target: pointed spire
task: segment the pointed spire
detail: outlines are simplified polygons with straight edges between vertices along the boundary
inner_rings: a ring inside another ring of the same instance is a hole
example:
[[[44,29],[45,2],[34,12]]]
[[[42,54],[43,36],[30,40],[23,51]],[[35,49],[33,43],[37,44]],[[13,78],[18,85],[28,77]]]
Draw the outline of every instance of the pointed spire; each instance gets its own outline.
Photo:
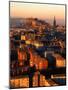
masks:
[[[53,27],[55,30],[56,26],[56,20],[54,15]]]

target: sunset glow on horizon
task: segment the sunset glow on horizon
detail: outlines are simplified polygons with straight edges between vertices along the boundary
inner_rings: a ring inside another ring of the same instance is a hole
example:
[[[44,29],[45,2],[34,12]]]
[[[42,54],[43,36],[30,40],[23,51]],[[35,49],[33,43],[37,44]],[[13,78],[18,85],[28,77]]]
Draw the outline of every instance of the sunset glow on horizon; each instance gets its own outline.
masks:
[[[53,19],[54,15],[55,16],[57,20],[62,20],[64,23],[65,19],[65,5],[61,5],[51,4],[42,4],[30,3],[26,3],[14,2],[10,2],[10,16],[12,17],[25,18],[30,18],[28,17],[36,18],[45,19],[49,19],[49,20]]]

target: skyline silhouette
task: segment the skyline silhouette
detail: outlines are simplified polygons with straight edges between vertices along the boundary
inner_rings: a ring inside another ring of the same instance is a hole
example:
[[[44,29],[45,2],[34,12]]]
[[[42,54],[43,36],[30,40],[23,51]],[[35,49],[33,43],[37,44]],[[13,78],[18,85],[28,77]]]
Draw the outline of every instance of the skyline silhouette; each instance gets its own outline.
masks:
[[[10,16],[16,18],[27,18],[31,17],[34,18],[38,18],[46,20],[46,21],[51,23],[52,24],[53,19],[54,15],[56,17],[56,21],[58,24],[65,25],[65,5],[61,5],[57,4],[59,5],[47,4],[40,4],[32,3],[34,4],[30,3],[22,3],[18,2],[20,3],[14,2],[10,2]]]

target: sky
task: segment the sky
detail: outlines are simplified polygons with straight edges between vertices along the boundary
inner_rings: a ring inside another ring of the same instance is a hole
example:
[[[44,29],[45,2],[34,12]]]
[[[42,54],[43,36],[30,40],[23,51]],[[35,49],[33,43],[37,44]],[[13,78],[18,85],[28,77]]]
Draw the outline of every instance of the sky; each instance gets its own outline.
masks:
[[[12,17],[19,18],[17,17],[22,18],[26,18],[30,17],[44,19],[51,23],[52,23],[52,21],[55,15],[57,23],[61,24],[65,24],[65,5],[61,5],[47,4],[42,4],[30,3],[26,3],[14,2],[10,2],[10,16]]]

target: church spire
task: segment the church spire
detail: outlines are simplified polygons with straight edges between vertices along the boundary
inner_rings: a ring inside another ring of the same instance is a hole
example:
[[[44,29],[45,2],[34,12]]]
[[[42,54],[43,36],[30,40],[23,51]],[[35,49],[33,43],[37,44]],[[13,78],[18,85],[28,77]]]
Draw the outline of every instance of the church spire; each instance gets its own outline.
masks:
[[[54,15],[53,27],[53,29],[56,29],[56,20]]]

